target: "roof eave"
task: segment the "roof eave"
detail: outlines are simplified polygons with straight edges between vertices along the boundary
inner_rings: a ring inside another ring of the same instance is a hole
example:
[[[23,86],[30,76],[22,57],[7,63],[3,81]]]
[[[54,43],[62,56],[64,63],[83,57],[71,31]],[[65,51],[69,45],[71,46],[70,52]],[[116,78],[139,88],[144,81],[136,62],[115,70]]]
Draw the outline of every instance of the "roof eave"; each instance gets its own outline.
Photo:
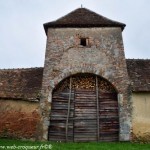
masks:
[[[73,25],[67,24],[54,24],[47,23],[43,24],[46,35],[47,35],[48,29],[51,28],[94,28],[99,27],[97,28],[106,27],[120,27],[122,31],[123,31],[126,26],[125,24],[113,25],[99,25],[87,24],[89,25],[85,24],[76,24],[78,25],[72,24]]]

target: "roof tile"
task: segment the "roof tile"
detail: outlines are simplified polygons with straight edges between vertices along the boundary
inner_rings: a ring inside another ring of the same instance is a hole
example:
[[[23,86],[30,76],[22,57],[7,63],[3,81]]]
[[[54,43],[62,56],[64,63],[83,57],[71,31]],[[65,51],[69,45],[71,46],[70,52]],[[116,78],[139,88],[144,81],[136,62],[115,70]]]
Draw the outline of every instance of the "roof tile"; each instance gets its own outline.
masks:
[[[42,84],[43,68],[29,68],[25,69],[14,69],[0,70],[0,98],[4,98],[21,99],[28,99],[32,100],[33,99],[37,99],[39,95],[41,88]]]
[[[136,92],[140,92],[141,91],[146,92],[150,91],[150,59],[127,59],[127,67],[129,76],[131,81],[133,85],[132,86],[132,90]]]
[[[115,21],[109,19],[103,16],[92,11],[85,8],[79,8],[71,12],[63,17],[62,17],[55,21],[46,23],[44,24],[44,28],[47,35],[47,32],[48,28],[52,28],[69,27],[121,27],[122,31],[126,25],[122,23]]]

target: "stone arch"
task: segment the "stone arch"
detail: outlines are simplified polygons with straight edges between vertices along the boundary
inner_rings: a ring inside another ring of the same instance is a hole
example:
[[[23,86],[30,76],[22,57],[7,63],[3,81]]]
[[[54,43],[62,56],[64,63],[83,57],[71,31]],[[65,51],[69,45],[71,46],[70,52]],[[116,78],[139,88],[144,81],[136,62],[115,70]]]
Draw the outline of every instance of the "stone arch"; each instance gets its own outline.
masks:
[[[118,85],[113,78],[108,75],[107,74],[103,69],[100,69],[96,67],[89,65],[81,65],[83,66],[79,66],[75,69],[70,67],[69,69],[61,71],[56,77],[49,81],[50,85],[49,83],[50,91],[54,91],[53,90],[58,83],[71,76],[78,74],[84,73],[96,75],[102,78],[110,83],[115,89],[119,94],[119,90],[117,89],[119,89]]]
[[[50,117],[51,121],[50,120],[49,135],[49,140],[71,141],[75,141],[79,142],[84,141],[119,141],[119,113],[118,108],[117,91],[111,83],[105,79],[95,74],[89,73],[78,73],[73,75],[68,76],[58,83],[57,83],[53,89],[52,96],[52,108]],[[92,118],[96,118],[92,121],[90,119]],[[81,135],[79,131],[81,132],[83,137],[80,137]],[[87,137],[88,134],[91,137]],[[85,132],[82,133],[83,129]],[[98,108],[101,107],[101,109]],[[104,110],[107,109],[107,111]]]
[[[113,87],[117,94],[118,92],[118,90],[114,84],[113,84],[107,79],[99,75],[93,73],[87,72],[82,73],[84,72],[80,73],[78,73],[72,74],[68,73],[70,74],[64,74],[65,75],[63,76],[62,76],[63,74],[60,75],[61,77],[62,78],[57,79],[59,78],[55,78],[54,81],[55,84],[53,84],[54,86],[52,88],[52,94],[55,88],[56,89],[59,85],[59,84],[68,78],[82,74],[84,75],[85,74],[94,75],[92,76],[97,76],[97,77],[102,79],[107,82]]]

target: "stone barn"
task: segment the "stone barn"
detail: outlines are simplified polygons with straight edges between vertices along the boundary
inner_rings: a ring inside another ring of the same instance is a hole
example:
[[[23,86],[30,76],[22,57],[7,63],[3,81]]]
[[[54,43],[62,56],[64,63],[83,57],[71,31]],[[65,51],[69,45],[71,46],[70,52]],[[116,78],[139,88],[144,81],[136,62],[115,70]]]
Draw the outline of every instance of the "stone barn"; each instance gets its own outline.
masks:
[[[116,21],[111,20],[94,12],[85,8],[80,8],[75,10],[63,17],[55,21],[46,23],[44,25],[45,32],[47,36],[46,52],[45,57],[45,63],[43,68],[9,69],[0,69],[0,137],[9,137],[25,139],[35,139],[42,140],[71,142],[112,141],[130,141],[136,139],[149,140],[150,134],[150,119],[149,115],[150,99],[150,60],[138,59],[125,59],[123,40],[122,33],[126,25]]]

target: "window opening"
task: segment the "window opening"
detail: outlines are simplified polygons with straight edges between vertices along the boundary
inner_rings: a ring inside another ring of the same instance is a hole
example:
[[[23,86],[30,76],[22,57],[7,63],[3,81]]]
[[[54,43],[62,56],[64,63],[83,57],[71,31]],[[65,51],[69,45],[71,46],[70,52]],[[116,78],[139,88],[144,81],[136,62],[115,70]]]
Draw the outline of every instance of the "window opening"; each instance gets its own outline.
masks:
[[[85,46],[87,46],[87,42],[86,38],[81,38],[80,41],[80,45]]]

